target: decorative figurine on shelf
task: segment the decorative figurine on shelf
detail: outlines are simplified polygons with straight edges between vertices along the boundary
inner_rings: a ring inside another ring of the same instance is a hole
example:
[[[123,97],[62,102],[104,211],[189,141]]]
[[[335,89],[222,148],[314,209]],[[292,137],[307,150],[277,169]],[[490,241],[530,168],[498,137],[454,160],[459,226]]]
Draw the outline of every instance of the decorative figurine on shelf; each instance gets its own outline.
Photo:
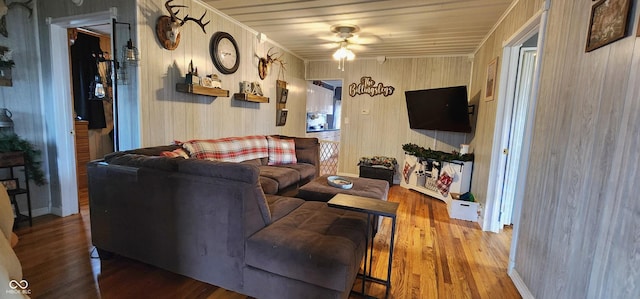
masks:
[[[219,78],[217,74],[213,74],[209,76],[211,79],[211,87],[216,88],[222,88],[221,84],[221,80]]]
[[[186,75],[186,79],[185,83],[188,84],[196,85],[200,85],[200,79],[198,76],[197,68],[196,67],[194,71],[193,63],[191,60],[188,67],[188,72]]]
[[[221,81],[216,74],[212,74],[201,78],[200,81],[201,82],[201,86],[211,88],[221,88]]]
[[[241,81],[240,84],[240,93],[252,93],[251,83],[248,81]]]
[[[262,91],[260,83],[256,81],[251,83],[251,93],[252,93],[259,96],[263,96],[263,91]]]

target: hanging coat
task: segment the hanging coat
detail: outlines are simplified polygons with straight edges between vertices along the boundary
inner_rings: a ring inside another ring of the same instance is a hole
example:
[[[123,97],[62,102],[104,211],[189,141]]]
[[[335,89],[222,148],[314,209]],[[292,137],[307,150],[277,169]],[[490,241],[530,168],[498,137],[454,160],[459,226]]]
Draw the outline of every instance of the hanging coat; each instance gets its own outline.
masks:
[[[99,42],[99,38],[79,32],[78,37],[75,42],[71,47],[71,57],[73,84],[74,107],[76,114],[82,119],[88,121],[88,129],[94,129],[105,128],[106,124],[105,115],[102,101],[93,99],[94,97],[90,94],[94,91],[91,86],[95,87],[95,78],[99,75],[97,65],[96,54],[101,53]]]

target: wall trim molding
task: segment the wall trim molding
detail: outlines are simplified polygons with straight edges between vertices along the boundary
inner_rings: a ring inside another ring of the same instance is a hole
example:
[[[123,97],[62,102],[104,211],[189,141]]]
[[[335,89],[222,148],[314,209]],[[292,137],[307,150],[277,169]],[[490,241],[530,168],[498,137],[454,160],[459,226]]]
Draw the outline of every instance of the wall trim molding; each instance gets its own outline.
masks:
[[[51,214],[51,209],[48,207],[43,207],[45,208],[32,209],[32,217],[37,217],[49,214]]]
[[[63,217],[63,213],[61,208],[57,207],[51,207],[50,210],[50,214],[52,214],[58,216]]]
[[[478,52],[484,45],[489,38],[502,23],[504,20],[511,12],[520,1],[521,0],[514,0],[501,16],[486,35],[476,48],[471,54],[475,56]]]
[[[509,276],[516,287],[516,288],[522,297],[524,299],[535,299],[535,298],[528,288],[524,281],[522,279],[517,270],[513,269],[508,272]]]

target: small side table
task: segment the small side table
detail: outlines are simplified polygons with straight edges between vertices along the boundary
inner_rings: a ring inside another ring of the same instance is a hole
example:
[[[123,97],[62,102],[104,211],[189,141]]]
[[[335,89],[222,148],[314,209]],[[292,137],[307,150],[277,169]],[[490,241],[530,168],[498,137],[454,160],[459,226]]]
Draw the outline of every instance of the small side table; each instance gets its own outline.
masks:
[[[367,296],[365,290],[366,281],[369,281],[385,285],[386,289],[385,298],[388,297],[391,285],[391,275],[396,223],[396,216],[398,207],[398,203],[345,194],[338,194],[328,201],[328,205],[332,207],[366,213],[367,215],[367,242],[365,250],[364,267],[362,277],[362,291],[361,295]],[[392,221],[392,226],[391,230],[387,276],[386,280],[374,277],[371,274],[373,250],[373,236],[370,231],[371,227],[371,220],[376,216],[389,217]]]
[[[7,188],[7,192],[13,205],[14,205],[16,217],[16,221],[14,225],[23,220],[28,220],[31,227],[32,225],[32,220],[31,203],[29,189],[29,184],[28,171],[25,163],[24,152],[2,152],[0,155],[0,168],[8,168],[10,176],[4,179],[0,179],[2,181],[13,181],[11,188]],[[25,195],[26,197],[28,209],[28,216],[21,214],[16,198],[19,195]],[[15,177],[14,170],[15,167],[23,167],[24,171],[25,184],[25,188],[20,188],[20,183],[19,179]]]

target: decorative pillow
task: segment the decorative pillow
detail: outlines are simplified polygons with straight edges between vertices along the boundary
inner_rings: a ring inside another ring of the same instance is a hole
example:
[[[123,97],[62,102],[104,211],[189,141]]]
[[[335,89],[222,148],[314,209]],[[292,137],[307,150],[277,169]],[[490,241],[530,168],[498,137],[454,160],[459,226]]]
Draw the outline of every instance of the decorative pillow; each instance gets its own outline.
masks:
[[[165,151],[161,152],[161,156],[170,157],[182,157],[188,160],[189,156],[185,150],[181,148],[178,148],[178,149],[171,151]]]
[[[293,139],[281,139],[267,136],[268,146],[268,165],[276,165],[293,164],[297,163],[297,159],[295,151],[295,143]]]
[[[230,162],[240,162],[248,160],[267,157],[268,151],[267,139],[263,136],[248,136],[244,137],[232,137],[209,140],[193,140],[182,143],[183,148],[189,152],[191,158],[210,160],[214,160]]]

